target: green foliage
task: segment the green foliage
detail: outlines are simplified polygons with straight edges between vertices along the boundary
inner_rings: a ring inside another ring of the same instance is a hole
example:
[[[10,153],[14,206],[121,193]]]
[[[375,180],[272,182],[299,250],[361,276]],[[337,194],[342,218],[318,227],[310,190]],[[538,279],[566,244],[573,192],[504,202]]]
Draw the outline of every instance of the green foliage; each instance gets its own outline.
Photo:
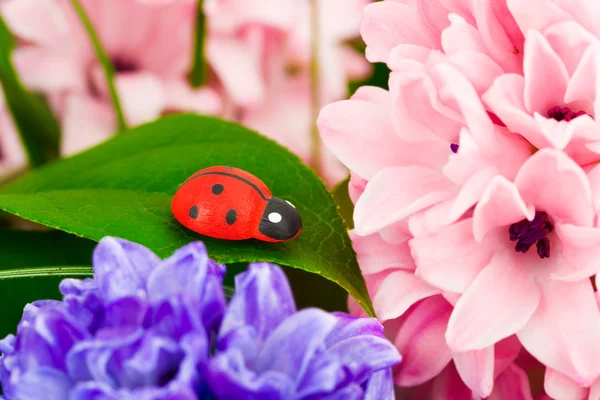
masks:
[[[335,201],[338,206],[338,211],[344,220],[348,229],[354,229],[353,219],[354,205],[351,200],[349,194],[348,189],[348,185],[351,178],[348,177],[333,188],[332,195]]]
[[[31,93],[23,86],[16,73],[11,60],[11,54],[15,45],[14,40],[4,21],[0,17],[0,81],[6,102],[11,113],[25,150],[27,154],[29,163],[33,167],[37,167],[58,157],[60,134],[59,127],[46,102],[40,97]]]
[[[120,131],[127,129],[125,118],[114,82],[115,71],[111,60],[103,48],[99,38],[96,32],[79,1],[80,0],[71,0],[72,5],[85,28],[92,44],[97,57],[103,69],[105,75],[109,90],[111,101],[116,114],[118,126]]]
[[[320,179],[294,155],[271,140],[238,125],[212,118],[178,114],[132,130],[84,153],[47,166],[7,185],[0,190],[0,208],[29,220],[97,241],[107,235],[120,237],[143,244],[162,257],[169,256],[174,250],[191,241],[204,240],[212,257],[222,263],[265,261],[298,268],[321,275],[339,284],[358,300],[368,312],[372,314],[372,307],[343,221],[336,211],[336,205]],[[262,179],[276,196],[293,202],[302,216],[304,228],[299,237],[291,242],[273,244],[253,240],[234,242],[203,237],[182,227],[170,213],[170,200],[180,184],[196,171],[214,165],[228,165],[246,170]]]
[[[206,23],[206,19],[203,8],[204,0],[197,0],[197,4],[196,19],[194,39],[193,60],[193,65],[189,75],[189,80],[192,87],[198,88],[204,84],[206,80],[208,66],[205,57],[205,51]]]
[[[15,231],[3,229],[0,232],[0,258],[2,262],[0,269],[0,275],[10,270],[25,268],[42,267],[37,271],[53,266],[91,265],[91,253],[95,242],[59,231],[39,232]],[[4,337],[7,333],[15,333],[16,326],[21,317],[23,308],[29,302],[42,299],[59,299],[58,283],[65,277],[47,273],[46,277],[9,279],[0,280],[0,337]]]

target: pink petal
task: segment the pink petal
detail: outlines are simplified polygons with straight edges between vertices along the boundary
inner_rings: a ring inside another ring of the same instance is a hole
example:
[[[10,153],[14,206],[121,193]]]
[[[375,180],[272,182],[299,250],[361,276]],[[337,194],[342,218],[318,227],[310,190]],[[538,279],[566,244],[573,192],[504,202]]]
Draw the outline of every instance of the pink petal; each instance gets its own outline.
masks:
[[[392,48],[399,44],[413,44],[427,47],[436,48],[437,44],[427,34],[417,14],[415,9],[407,5],[391,1],[370,4],[365,7],[363,16],[360,27],[360,32],[363,39],[367,45],[368,52],[367,59],[372,62],[387,62],[389,54]]]
[[[16,49],[13,53],[13,60],[16,70],[26,86],[35,91],[83,90],[85,87],[85,74],[86,70],[81,61],[67,53],[41,47],[22,47]]]
[[[504,370],[516,360],[521,351],[522,347],[516,335],[512,335],[496,343],[494,347],[494,378],[501,374]]]
[[[418,301],[439,293],[439,291],[426,283],[414,275],[414,273],[409,271],[397,270],[388,272],[378,288],[372,296],[373,304],[377,316],[380,321],[384,321],[396,318],[400,316],[412,305]]]
[[[515,259],[514,252],[508,250],[496,254],[458,301],[449,322],[446,337],[449,347],[455,351],[464,351],[482,349],[492,345],[500,340],[517,332],[525,325],[537,308],[540,298],[540,290],[532,278],[529,268],[521,262],[523,258]]]
[[[580,61],[573,73],[564,96],[564,101],[570,103],[579,100],[584,100],[593,101],[596,99],[600,83],[597,77],[600,72],[600,45],[594,43],[587,48],[582,56]],[[597,104],[594,104],[594,113],[599,111]]]
[[[52,45],[63,40],[69,32],[68,22],[58,2],[54,0],[15,0],[2,2],[1,9],[2,16],[13,33],[23,39],[42,45]]]
[[[388,67],[392,70],[397,68],[400,69],[406,60],[416,61],[423,64],[427,62],[434,52],[431,48],[410,44],[399,44],[391,50],[388,62]]]
[[[582,280],[600,272],[600,267],[597,262],[600,257],[600,228],[590,227],[584,227],[568,224],[556,224],[555,228],[562,245],[562,256],[566,262],[564,269],[553,271],[551,278],[568,281]]]
[[[66,103],[62,121],[62,131],[61,154],[66,155],[70,155],[79,152],[95,145],[105,140],[115,132],[116,128],[116,120],[110,104],[96,100],[90,97],[71,95],[66,99]]]
[[[368,181],[379,171],[388,167],[403,165],[426,165],[439,166],[443,162],[438,155],[443,151],[448,153],[447,147],[438,150],[430,144],[424,143],[413,144],[404,142],[397,136],[391,123],[389,107],[378,102],[369,102],[362,100],[346,100],[329,104],[321,109],[317,122],[322,139],[325,144],[338,158],[345,165],[352,171]],[[431,155],[426,160],[421,156],[426,152]]]
[[[461,122],[448,117],[439,111],[442,106],[439,97],[439,90],[431,78],[425,72],[419,73],[411,71],[407,73],[393,72],[390,76],[390,87],[392,91],[394,112],[392,118],[396,131],[401,138],[410,142],[430,142],[441,139],[448,143],[452,143],[457,139],[461,126]]]
[[[600,400],[600,380],[598,380],[591,386],[589,395],[588,400]]]
[[[528,204],[533,204],[537,209],[545,211],[553,218],[555,223],[570,223],[583,226],[591,226],[594,216],[594,212],[591,194],[591,187],[583,170],[571,159],[561,151],[553,149],[542,149],[537,152],[525,162],[515,179],[515,184],[523,200]]]
[[[526,108],[532,113],[537,112],[544,116],[551,107],[563,105],[563,100],[567,87],[569,76],[566,67],[540,32],[530,31],[526,39],[523,65],[525,81],[524,90],[524,100]]]
[[[527,323],[517,334],[522,344],[534,357],[547,366],[567,376],[581,386],[589,386],[600,374],[600,365],[598,361],[600,354],[600,313],[590,281],[565,282],[542,278],[539,282],[542,290],[541,299],[538,307]]]
[[[453,352],[453,357],[456,368],[463,382],[477,395],[483,397],[489,396],[492,391],[494,383],[494,347],[493,346],[482,349],[464,352]]]
[[[481,95],[491,86],[496,78],[502,75],[503,71],[501,67],[486,54],[473,51],[463,51],[452,54],[449,58],[449,63],[457,68],[471,83],[477,94]]]
[[[434,381],[431,396],[431,400],[468,399],[472,399],[473,397],[472,391],[463,383],[453,363],[450,363],[440,374]]]
[[[569,19],[569,15],[561,9],[550,0],[530,0],[524,4],[521,0],[506,0],[507,6],[514,17],[522,32],[528,32],[529,30],[542,31],[547,27],[554,23]],[[536,9],[536,13],[531,11]]]
[[[378,233],[367,236],[363,236],[357,235],[353,230],[348,233],[353,243],[353,247],[357,254],[358,260],[361,270],[364,275],[377,273],[387,269],[412,271],[416,268],[407,242],[397,245],[390,244],[384,241]]]
[[[350,180],[348,186],[348,193],[354,205],[358,200],[364,191],[366,187],[367,181],[356,174],[351,173]]]
[[[481,271],[490,261],[493,254],[491,249],[475,241],[472,231],[472,219],[468,218],[449,226],[432,235],[411,239],[409,243],[417,266],[416,274],[428,283],[445,291],[456,293],[463,293]]]
[[[522,61],[520,52],[513,50],[522,43],[522,34],[515,25],[513,17],[509,11],[493,0],[481,0],[472,3],[472,11],[477,22],[478,29],[491,57],[506,71],[513,72],[520,72]]]
[[[193,111],[201,114],[216,115],[221,114],[223,107],[223,102],[219,94],[213,89],[209,87],[204,87],[197,89],[193,89],[185,81],[176,79],[163,82],[163,87],[165,95],[165,107],[167,110],[182,111]]]
[[[552,398],[564,400],[580,400],[585,398],[588,393],[588,390],[579,386],[573,381],[561,373],[548,368],[545,373],[544,386],[545,392]]]
[[[243,106],[254,106],[261,102],[265,94],[265,84],[256,58],[246,46],[233,38],[211,38],[206,45],[206,51],[207,57],[219,78],[228,95],[237,103]]]
[[[395,370],[395,383],[400,386],[414,386],[425,382],[437,375],[446,367],[452,358],[451,354],[444,340],[444,334],[452,308],[441,296],[435,296],[423,300],[408,311],[395,339],[394,344],[403,357],[403,361]]]
[[[373,86],[360,86],[351,97],[352,100],[363,100],[378,103],[385,105],[391,104],[391,97],[388,91],[382,88],[377,87]]]
[[[457,195],[450,198],[421,212],[419,216],[412,216],[409,222],[410,229],[414,236],[419,236],[428,233],[436,232],[440,229],[457,221],[478,202],[491,179],[498,174],[496,167],[484,167],[471,176],[460,190]]]
[[[441,33],[442,46],[446,54],[450,55],[457,52],[470,51],[486,54],[487,50],[480,33],[478,29],[471,24],[467,23],[463,17],[455,14],[448,15],[451,25]]]
[[[533,207],[527,205],[520,195],[516,185],[501,176],[496,176],[492,180],[482,195],[478,203],[475,207],[473,215],[473,228],[474,238],[479,242],[481,241],[492,228],[508,226],[523,219],[533,220],[535,212]]]
[[[15,126],[11,115],[7,109],[0,108],[0,147],[2,150],[2,156],[0,160],[0,177],[4,177],[13,173],[17,170],[24,169],[27,165],[27,160],[23,146],[21,142],[20,136]],[[2,102],[4,98],[2,93],[0,93],[0,97]]]
[[[533,400],[528,378],[524,370],[513,364],[508,367],[496,380],[494,386],[494,390],[488,398],[488,400],[504,400],[508,399],[515,400]]]
[[[592,197],[596,213],[600,213],[600,164],[596,164],[587,174],[590,184],[592,192]]]
[[[402,220],[413,213],[442,201],[452,195],[455,186],[436,170],[417,166],[410,167],[397,167],[384,169],[374,176],[367,185],[365,191],[356,204],[354,212],[355,229],[358,234],[365,236],[378,231],[383,228]]]
[[[450,12],[449,8],[444,4],[436,0],[417,0],[416,5],[422,20],[435,36],[439,36],[449,24],[448,15]]]
[[[571,20],[567,20],[552,25],[544,31],[544,35],[551,46],[564,63],[570,75],[572,75],[589,45],[597,41],[596,37],[576,22]]]
[[[118,74],[115,80],[115,84],[120,97],[121,103],[128,123],[134,126],[143,123],[151,121],[159,117],[164,108],[165,102],[164,94],[160,80],[153,74],[146,72],[138,72],[140,73],[122,74]]]
[[[598,19],[600,19],[600,13],[595,4],[591,4],[586,0],[556,0],[556,4],[564,10],[585,28],[596,35],[600,35],[600,30],[597,24]]]
[[[496,79],[488,91],[483,94],[482,99],[495,115],[513,132],[517,132],[528,140],[533,145],[538,148],[548,147],[548,139],[541,132],[538,125],[531,114],[526,109],[523,96],[525,82],[523,76],[514,74],[505,74]]]

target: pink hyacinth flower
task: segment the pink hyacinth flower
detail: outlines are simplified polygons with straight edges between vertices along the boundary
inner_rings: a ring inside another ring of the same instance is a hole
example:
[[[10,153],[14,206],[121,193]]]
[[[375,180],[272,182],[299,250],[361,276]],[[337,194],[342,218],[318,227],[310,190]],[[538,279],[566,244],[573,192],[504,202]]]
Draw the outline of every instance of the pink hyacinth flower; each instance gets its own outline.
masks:
[[[588,278],[599,270],[596,261],[600,255],[600,229],[594,226],[595,214],[590,183],[585,173],[574,161],[558,150],[545,149],[537,152],[522,166],[513,183],[499,176],[492,180],[474,210],[472,218],[467,218],[433,235],[411,239],[410,246],[417,265],[416,274],[432,285],[446,291],[462,294],[456,303],[446,334],[449,347],[458,351],[476,350],[487,347],[515,333],[528,351],[547,366],[560,372],[583,385],[590,385],[600,373],[597,358],[600,354],[600,312]]]
[[[146,4],[137,0],[107,0],[100,2],[83,0],[82,4],[97,32],[103,45],[117,72],[115,82],[122,104],[127,122],[132,126],[153,120],[165,112],[175,110],[196,111],[206,113],[219,113],[221,100],[212,89],[191,90],[187,84],[185,75],[190,65],[193,27],[195,12],[195,2],[186,0],[161,4]],[[97,61],[89,38],[69,2],[64,0],[10,0],[2,3],[1,11],[10,28],[25,44],[14,51],[13,61],[24,83],[33,90],[48,94],[55,109],[60,115],[63,133],[62,152],[66,154],[77,152],[103,140],[116,130],[116,123],[103,74]]]
[[[418,386],[418,390],[409,392],[401,390],[404,398],[411,399],[432,398],[436,399],[489,398],[498,400],[512,398],[531,399],[531,390],[524,370],[514,363],[521,350],[520,344],[514,336],[506,339],[491,347],[481,351],[453,352],[447,346],[444,335],[453,306],[439,294],[415,303],[403,316],[384,323],[385,333],[400,351],[404,351],[403,363],[394,369],[395,383],[402,388]],[[349,298],[348,305],[351,313],[358,315],[365,314],[353,299]]]

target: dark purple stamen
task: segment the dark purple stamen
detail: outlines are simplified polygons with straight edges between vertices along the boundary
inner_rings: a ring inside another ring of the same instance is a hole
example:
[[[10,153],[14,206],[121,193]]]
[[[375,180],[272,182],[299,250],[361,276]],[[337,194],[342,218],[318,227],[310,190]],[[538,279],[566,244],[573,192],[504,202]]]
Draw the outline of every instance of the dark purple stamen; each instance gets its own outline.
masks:
[[[138,65],[133,61],[123,57],[113,57],[112,61],[115,72],[120,73],[136,72],[139,68]]]
[[[561,120],[570,121],[579,116],[586,114],[586,112],[582,110],[574,112],[568,107],[564,107],[556,106],[549,109],[547,113],[547,116],[554,119],[558,121],[563,121]]]
[[[550,244],[547,237],[553,230],[553,226],[548,214],[542,211],[535,213],[535,218],[531,221],[525,219],[513,224],[509,228],[509,237],[511,241],[517,241],[514,251],[525,253],[536,243],[537,253],[541,259],[550,257]]]
[[[453,153],[457,153],[459,146],[458,144],[452,143],[450,146],[450,148]]]

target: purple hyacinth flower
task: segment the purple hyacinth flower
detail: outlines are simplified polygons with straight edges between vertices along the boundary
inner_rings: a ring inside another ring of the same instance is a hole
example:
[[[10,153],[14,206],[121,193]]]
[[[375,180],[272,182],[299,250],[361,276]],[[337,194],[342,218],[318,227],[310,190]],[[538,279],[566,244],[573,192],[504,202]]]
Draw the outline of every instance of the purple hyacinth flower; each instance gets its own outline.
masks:
[[[391,366],[400,362],[401,358],[394,346],[384,338],[382,326],[374,319],[354,317],[343,313],[327,313],[318,309],[305,309],[297,312],[288,281],[279,267],[265,263],[255,263],[245,272],[236,276],[236,289],[222,322],[218,337],[215,354],[205,366],[205,379],[216,399],[350,399],[384,400],[393,398],[393,388]]]
[[[205,385],[200,371],[210,356],[211,338],[215,336],[227,304],[221,288],[225,267],[209,259],[204,245],[199,242],[185,246],[163,261],[143,246],[123,240],[109,237],[99,243],[93,254],[94,278],[85,280],[65,279],[60,286],[64,301],[39,301],[26,306],[16,336],[10,335],[0,342],[0,379],[6,400],[58,399],[81,400],[154,400],[163,399],[182,400],[203,398]]]

